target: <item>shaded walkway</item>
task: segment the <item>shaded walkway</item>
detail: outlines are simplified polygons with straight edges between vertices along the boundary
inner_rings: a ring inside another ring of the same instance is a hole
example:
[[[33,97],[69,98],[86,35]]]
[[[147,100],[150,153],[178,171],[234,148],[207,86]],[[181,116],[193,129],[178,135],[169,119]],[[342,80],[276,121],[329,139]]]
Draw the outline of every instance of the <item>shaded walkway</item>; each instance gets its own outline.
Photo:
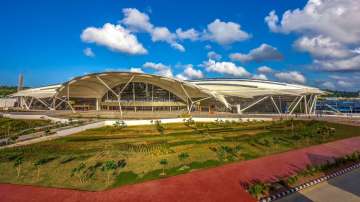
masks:
[[[277,177],[286,176],[292,173],[297,169],[305,168],[307,164],[315,164],[322,163],[331,158],[345,155],[360,150],[360,137],[355,137],[330,143],[287,152],[243,162],[235,163],[211,169],[196,171],[186,174],[172,177],[164,179],[151,181],[139,184],[126,186],[119,188],[102,192],[84,192],[80,191],[37,187],[5,184],[0,185],[0,195],[1,201],[35,201],[39,202],[46,201],[50,201],[54,202],[59,201],[125,201],[254,201],[246,191],[242,187],[242,185],[253,180],[276,180]]]

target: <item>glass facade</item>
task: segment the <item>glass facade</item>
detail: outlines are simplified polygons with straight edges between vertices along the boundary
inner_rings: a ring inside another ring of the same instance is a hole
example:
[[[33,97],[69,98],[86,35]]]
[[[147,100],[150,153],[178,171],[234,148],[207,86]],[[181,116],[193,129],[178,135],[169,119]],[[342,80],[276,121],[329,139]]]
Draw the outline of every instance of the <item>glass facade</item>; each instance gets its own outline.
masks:
[[[164,89],[152,84],[139,82],[130,82],[122,92],[121,95],[121,101],[129,102],[133,101],[152,102],[183,102],[181,99],[172,93]],[[103,101],[117,101],[117,98],[112,92],[108,91],[103,98]],[[121,84],[113,88],[113,92],[120,93],[123,88],[124,88],[126,84]]]

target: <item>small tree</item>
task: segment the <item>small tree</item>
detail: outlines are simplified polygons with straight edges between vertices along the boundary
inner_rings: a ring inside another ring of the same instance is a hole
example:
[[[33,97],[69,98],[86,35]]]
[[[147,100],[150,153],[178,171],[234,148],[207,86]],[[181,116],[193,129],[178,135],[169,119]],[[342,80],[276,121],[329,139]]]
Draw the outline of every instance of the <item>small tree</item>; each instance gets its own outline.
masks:
[[[164,135],[165,127],[162,125],[160,120],[155,120],[154,122],[156,129],[160,134],[160,135]]]
[[[194,120],[190,117],[191,118],[185,119],[183,119],[184,125],[192,129],[197,129],[196,126],[196,124]]]
[[[51,131],[49,127],[47,127],[44,132],[46,137],[47,136],[51,133]]]
[[[21,155],[19,158],[18,156],[15,160],[14,166],[16,169],[17,173],[17,177],[21,176],[20,175],[21,170],[21,166],[23,162],[23,158]]]
[[[34,165],[37,169],[37,179],[39,179],[40,173],[40,167],[45,164],[57,158],[55,157],[50,157],[46,158],[40,159],[34,163]]]
[[[83,178],[81,174],[82,170],[86,168],[86,164],[82,162],[81,162],[78,167],[72,169],[71,176],[75,176],[79,178],[80,183],[83,183]]]
[[[107,173],[107,185],[109,185],[110,179],[110,177],[111,171],[115,171],[117,167],[117,165],[115,161],[114,160],[110,160],[105,162],[105,166],[103,168]]]
[[[189,158],[189,154],[185,152],[183,152],[178,155],[179,160],[183,162],[184,161],[188,158]]]
[[[163,166],[163,173],[162,171],[161,175],[166,175],[165,170],[165,168],[168,163],[167,159],[161,159],[159,163]]]
[[[39,179],[40,173],[40,167],[43,163],[42,164],[41,160],[39,160],[35,162],[34,165],[37,169],[37,179]]]

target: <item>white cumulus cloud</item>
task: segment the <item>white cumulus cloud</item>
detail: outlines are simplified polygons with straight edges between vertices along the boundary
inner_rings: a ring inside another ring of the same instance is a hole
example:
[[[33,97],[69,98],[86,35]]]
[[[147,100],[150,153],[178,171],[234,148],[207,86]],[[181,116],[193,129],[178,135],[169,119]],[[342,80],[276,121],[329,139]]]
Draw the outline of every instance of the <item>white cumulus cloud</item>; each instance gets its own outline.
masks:
[[[145,32],[149,33],[153,42],[165,42],[171,45],[171,47],[180,51],[184,53],[185,49],[182,45],[177,42],[177,35],[174,33],[170,32],[170,30],[166,27],[162,27],[154,26],[150,21],[150,17],[145,13],[139,11],[138,9],[134,8],[124,8],[123,11],[124,17],[120,22],[127,26],[130,30],[137,32]],[[190,33],[181,33],[185,35]]]
[[[83,51],[84,55],[90,57],[95,57],[95,55],[91,48],[85,48]]]
[[[185,65],[185,71],[184,69],[183,73],[179,74],[176,75],[177,78],[183,80],[196,79],[200,79],[204,77],[203,72],[200,70],[194,69],[193,65],[191,64],[187,64],[189,65]]]
[[[221,55],[213,51],[211,51],[207,53],[207,57],[210,59],[215,60],[219,60],[223,57]]]
[[[274,60],[281,60],[283,59],[283,55],[277,50],[278,49],[267,44],[261,44],[258,48],[252,49],[248,54],[236,53],[230,54],[229,58],[230,57],[233,61],[234,60],[242,62],[249,62],[254,61],[258,62]]]
[[[302,8],[292,10],[288,10],[279,17],[275,11],[271,11],[265,20],[270,30],[280,33],[296,33],[300,35],[299,39],[295,41],[294,46],[297,50],[310,53],[313,58],[313,64],[311,65],[314,69],[322,71],[360,71],[360,65],[359,52],[356,51],[360,44],[360,5],[358,0],[308,0],[307,4]]]
[[[288,10],[283,14],[281,19],[276,15],[275,11],[271,11],[265,19],[271,31],[277,32],[290,33],[288,32],[310,33],[327,36],[332,38],[337,41],[347,43],[360,42],[360,8],[358,0],[309,0],[303,9]]]
[[[241,41],[248,40],[251,36],[251,35],[241,29],[241,25],[234,22],[224,22],[218,19],[217,19],[208,25],[203,36],[204,39],[210,40],[222,45],[226,45]]]
[[[109,23],[105,23],[102,27],[98,28],[94,27],[89,27],[84,30],[81,35],[82,41],[89,43],[95,43],[106,47],[113,51],[126,53],[131,54],[146,54],[147,51],[139,41],[138,43],[137,37],[130,33],[131,32],[120,25],[114,25]]]
[[[184,31],[180,28],[179,27],[176,31],[177,37],[182,40],[188,39],[189,40],[194,41],[198,40],[200,35],[198,31],[197,31],[193,28],[187,29],[189,30],[184,30]]]
[[[166,65],[165,65],[161,63],[146,62],[143,66],[145,68],[149,68],[155,70],[155,73],[159,75],[169,77],[173,77],[173,74],[170,66]]]
[[[268,74],[273,72],[273,69],[267,66],[260,66],[262,67],[258,67],[257,70],[259,72],[263,74]]]
[[[304,75],[299,72],[295,71],[290,71],[288,72],[278,72],[273,75],[278,79],[278,80],[289,83],[298,83],[302,84],[306,83],[306,79]]]
[[[314,68],[319,70],[330,71],[360,71],[360,55],[358,55],[356,56],[344,59],[332,60],[315,60],[314,63]]]
[[[238,66],[235,64],[231,62],[218,62],[214,60],[209,59],[208,61],[203,63],[203,65],[206,69],[206,71],[210,72],[214,72],[223,74],[235,76],[240,77],[250,77],[251,75],[244,67]]]
[[[140,68],[132,67],[131,69],[130,67],[130,72],[143,73],[145,72]]]
[[[264,74],[256,74],[252,76],[253,79],[264,80],[268,80],[267,76]]]
[[[134,30],[132,31],[151,32],[154,26],[150,23],[150,19],[148,15],[145,13],[143,13],[138,10],[134,8],[126,8],[124,9],[123,10],[124,17],[120,22],[122,23],[129,27],[129,29]]]
[[[169,43],[172,47],[182,52],[186,51],[185,50],[185,48],[180,44],[176,42],[176,35],[172,33],[165,27],[155,27],[152,31],[151,33],[152,41],[157,42],[157,41],[161,41]]]
[[[316,58],[342,58],[347,57],[353,54],[352,52],[347,49],[344,45],[338,42],[332,40],[331,38],[322,36],[320,35],[321,36],[312,37],[304,36],[299,39],[295,41],[294,46],[299,50],[304,52],[308,52]]]

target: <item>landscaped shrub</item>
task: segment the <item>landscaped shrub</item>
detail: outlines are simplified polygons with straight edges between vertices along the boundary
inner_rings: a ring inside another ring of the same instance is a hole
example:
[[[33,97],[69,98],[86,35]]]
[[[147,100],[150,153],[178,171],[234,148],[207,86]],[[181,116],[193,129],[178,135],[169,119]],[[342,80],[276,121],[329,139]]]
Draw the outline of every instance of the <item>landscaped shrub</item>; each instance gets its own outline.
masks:
[[[239,157],[237,153],[240,149],[241,148],[240,146],[232,147],[225,145],[220,145],[222,146],[214,147],[209,147],[209,149],[217,154],[219,160],[222,161],[233,161]]]
[[[183,119],[183,121],[184,125],[192,129],[197,129],[195,121],[191,118],[191,117],[187,119]]]
[[[70,156],[68,157],[67,157],[60,161],[60,164],[65,164],[72,161],[76,159],[76,157],[74,156]]]
[[[112,171],[116,170],[117,166],[117,165],[114,160],[109,160],[111,161],[106,161],[104,167],[103,165],[102,170],[106,172],[107,174],[107,184],[108,186],[110,181],[110,177],[111,171]]]
[[[132,144],[124,143],[117,145],[117,149],[119,149],[120,151],[137,152],[141,152],[150,155],[158,155],[172,153],[172,149],[171,151],[170,146],[166,141],[159,141],[150,143],[142,144]]]
[[[291,176],[287,178],[286,183],[291,186],[292,185],[294,185],[298,180],[298,176],[294,175],[295,176]]]
[[[156,121],[151,120],[151,121],[155,126],[156,130],[161,134],[159,135],[164,135],[165,127],[162,125],[161,120],[154,120]]]
[[[257,182],[249,186],[248,190],[251,195],[256,198],[259,199],[264,195],[266,194],[269,188],[266,184],[259,182]]]
[[[83,177],[82,172],[86,167],[86,164],[83,162],[81,162],[78,166],[78,167],[72,169],[71,172],[71,177],[75,177],[74,176],[78,178],[80,183],[82,184],[84,181]]]
[[[126,123],[122,120],[120,120],[116,121],[113,125],[113,127],[114,127],[119,130],[120,130],[127,127]]]
[[[90,179],[93,179],[95,176],[97,169],[99,168],[104,164],[101,162],[96,162],[94,165],[90,166],[83,170],[82,174],[82,178],[84,182],[85,182]]]
[[[325,173],[331,171],[333,171],[345,165],[348,165],[352,163],[358,163],[360,160],[360,153],[358,152],[354,152],[354,153],[339,158],[335,158],[333,162],[329,161],[328,160],[326,164],[318,165],[309,165],[304,169],[299,171],[294,175],[293,175],[272,184],[276,184],[279,183],[286,186],[287,187],[292,187],[296,185],[300,179],[304,177],[315,176],[315,174],[321,173]],[[250,194],[259,199],[261,197],[267,194],[270,189],[271,188],[272,188],[271,184],[266,184],[263,182],[255,182],[248,186],[248,190]]]

